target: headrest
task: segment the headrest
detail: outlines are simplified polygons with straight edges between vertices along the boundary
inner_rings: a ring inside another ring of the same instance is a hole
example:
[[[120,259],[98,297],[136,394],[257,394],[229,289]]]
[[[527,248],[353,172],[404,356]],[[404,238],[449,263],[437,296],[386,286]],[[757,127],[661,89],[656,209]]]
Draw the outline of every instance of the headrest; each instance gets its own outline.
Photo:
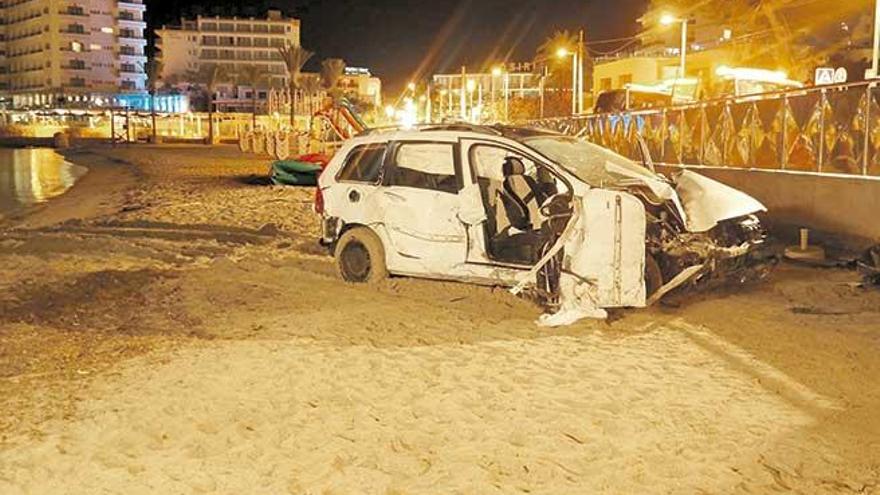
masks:
[[[503,166],[503,175],[506,177],[516,176],[520,175],[524,175],[526,171],[525,165],[521,159],[517,157],[506,157]]]

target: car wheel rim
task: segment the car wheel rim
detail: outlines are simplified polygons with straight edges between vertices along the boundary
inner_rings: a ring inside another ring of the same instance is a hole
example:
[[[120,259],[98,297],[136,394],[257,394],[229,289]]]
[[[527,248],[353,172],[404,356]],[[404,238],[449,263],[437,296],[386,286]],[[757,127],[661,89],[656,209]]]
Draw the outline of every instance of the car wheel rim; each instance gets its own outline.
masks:
[[[344,272],[349,280],[358,281],[362,281],[367,280],[371,272],[371,261],[369,252],[364,245],[358,242],[352,242],[345,247],[341,261]]]

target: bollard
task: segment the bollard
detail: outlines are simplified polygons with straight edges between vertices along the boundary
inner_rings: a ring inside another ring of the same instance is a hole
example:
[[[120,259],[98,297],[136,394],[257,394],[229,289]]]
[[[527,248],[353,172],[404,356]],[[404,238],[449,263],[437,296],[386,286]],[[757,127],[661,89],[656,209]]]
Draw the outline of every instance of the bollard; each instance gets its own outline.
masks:
[[[791,246],[785,249],[785,257],[791,260],[801,262],[818,264],[822,262],[826,259],[826,253],[823,247],[817,246],[811,246],[809,243],[809,229],[805,228],[801,228],[799,232],[800,236],[800,241],[799,245]]]

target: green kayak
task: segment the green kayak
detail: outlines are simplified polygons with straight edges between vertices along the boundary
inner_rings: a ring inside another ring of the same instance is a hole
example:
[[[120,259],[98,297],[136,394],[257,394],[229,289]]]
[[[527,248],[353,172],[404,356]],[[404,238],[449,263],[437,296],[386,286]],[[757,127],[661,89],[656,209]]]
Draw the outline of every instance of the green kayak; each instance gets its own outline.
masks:
[[[322,169],[320,165],[312,163],[294,160],[282,160],[273,162],[272,167],[271,179],[274,184],[279,185],[308,186],[312,186],[316,185],[318,176]]]

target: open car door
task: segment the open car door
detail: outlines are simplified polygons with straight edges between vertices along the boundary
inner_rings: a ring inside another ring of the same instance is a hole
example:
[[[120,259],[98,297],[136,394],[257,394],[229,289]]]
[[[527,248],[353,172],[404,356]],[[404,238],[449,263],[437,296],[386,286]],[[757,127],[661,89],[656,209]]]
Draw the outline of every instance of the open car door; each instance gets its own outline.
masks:
[[[385,228],[395,254],[399,272],[432,276],[442,278],[466,261],[467,241],[465,226],[458,218],[459,204],[459,193],[462,183],[456,142],[405,142],[392,145],[386,167],[382,190],[382,203],[385,210]]]
[[[600,189],[588,189],[576,197],[575,214],[567,229],[556,243],[530,272],[521,277],[521,283],[512,290],[517,293],[536,283],[539,272],[564,249],[566,260],[560,273],[559,294],[559,309],[557,313],[542,317],[540,323],[547,326],[558,326],[570,324],[582,318],[607,318],[606,308],[629,307],[642,307],[646,306],[645,261],[646,214],[643,204],[635,197],[625,192]]]

